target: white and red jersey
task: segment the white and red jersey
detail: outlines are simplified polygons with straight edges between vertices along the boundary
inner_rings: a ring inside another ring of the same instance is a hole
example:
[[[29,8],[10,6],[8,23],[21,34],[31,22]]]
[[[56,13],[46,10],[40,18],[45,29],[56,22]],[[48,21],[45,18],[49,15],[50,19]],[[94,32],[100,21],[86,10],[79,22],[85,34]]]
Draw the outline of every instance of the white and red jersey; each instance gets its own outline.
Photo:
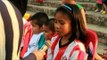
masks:
[[[48,50],[47,60],[87,60],[87,55],[88,55],[85,50],[85,48],[83,44],[83,43],[76,39],[66,46],[64,47],[60,47],[59,49],[59,43],[60,37],[56,36],[54,37],[53,37],[51,41],[53,41],[51,43],[53,44],[51,46]]]

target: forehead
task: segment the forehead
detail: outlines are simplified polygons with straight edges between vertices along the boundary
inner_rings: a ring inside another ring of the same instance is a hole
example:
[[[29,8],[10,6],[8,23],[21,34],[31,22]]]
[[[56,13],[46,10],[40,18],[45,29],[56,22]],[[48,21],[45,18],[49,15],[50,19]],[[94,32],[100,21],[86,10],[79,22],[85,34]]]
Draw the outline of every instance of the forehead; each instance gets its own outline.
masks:
[[[68,15],[61,12],[57,12],[55,15],[55,20],[62,20],[66,19],[69,20],[69,19]]]
[[[62,3],[70,3],[72,1],[76,1],[74,0],[62,0]]]
[[[39,26],[37,23],[37,21],[30,21],[32,26],[34,27],[35,26]]]
[[[31,24],[37,24],[37,20],[31,20],[31,22],[30,20]]]

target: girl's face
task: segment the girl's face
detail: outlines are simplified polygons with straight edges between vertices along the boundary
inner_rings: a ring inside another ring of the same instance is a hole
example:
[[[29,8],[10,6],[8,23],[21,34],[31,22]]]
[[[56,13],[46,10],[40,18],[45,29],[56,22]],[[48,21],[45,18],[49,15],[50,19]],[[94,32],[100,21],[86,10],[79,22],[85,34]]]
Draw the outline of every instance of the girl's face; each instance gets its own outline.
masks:
[[[51,40],[51,39],[53,35],[52,31],[50,30],[48,26],[44,25],[43,26],[44,32],[44,36],[46,40]]]
[[[69,15],[64,14],[61,12],[57,12],[55,16],[55,31],[61,36],[66,36],[70,34],[71,36],[71,28],[72,30],[71,26],[71,22],[68,16]]]
[[[32,27],[32,33],[34,34],[38,34],[42,31],[42,27],[41,27],[33,22],[34,21],[31,21]]]

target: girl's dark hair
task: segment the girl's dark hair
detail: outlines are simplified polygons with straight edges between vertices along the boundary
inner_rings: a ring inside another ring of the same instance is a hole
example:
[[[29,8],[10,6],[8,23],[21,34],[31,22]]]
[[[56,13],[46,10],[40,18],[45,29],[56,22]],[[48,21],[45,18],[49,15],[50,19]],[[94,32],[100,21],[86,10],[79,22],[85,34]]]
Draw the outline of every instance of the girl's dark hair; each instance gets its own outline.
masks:
[[[73,38],[74,36],[74,40],[76,38],[83,42],[84,44],[86,41],[86,29],[84,25],[86,24],[84,22],[82,16],[80,12],[80,10],[77,5],[71,4],[65,4],[62,6],[58,7],[55,13],[56,14],[58,12],[60,12],[68,16],[71,21],[72,35]],[[68,39],[71,40],[71,37]]]
[[[55,30],[54,23],[54,18],[50,18],[49,21],[48,21],[44,24],[49,27],[49,28],[54,34]]]
[[[33,15],[30,19],[30,21],[34,21],[33,22],[41,27],[44,25],[42,24],[45,24],[49,19],[46,13],[42,12],[37,12],[37,13]]]

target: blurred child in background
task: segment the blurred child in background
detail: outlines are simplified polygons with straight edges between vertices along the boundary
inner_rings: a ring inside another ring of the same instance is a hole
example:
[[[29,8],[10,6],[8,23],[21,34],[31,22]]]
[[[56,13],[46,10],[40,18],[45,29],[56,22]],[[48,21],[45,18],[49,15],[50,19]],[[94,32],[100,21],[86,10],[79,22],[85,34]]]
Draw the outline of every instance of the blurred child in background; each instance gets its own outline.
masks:
[[[49,19],[49,20],[46,24],[45,23],[43,27],[44,29],[44,35],[46,40],[52,40],[50,39],[54,36],[55,32],[54,22],[54,18],[53,18]]]
[[[104,8],[104,12],[103,10],[102,14],[107,14],[107,0],[102,0]]]
[[[102,0],[97,0],[96,4],[96,8],[98,8],[94,11],[97,12],[101,12],[102,11],[103,3],[102,5]]]

